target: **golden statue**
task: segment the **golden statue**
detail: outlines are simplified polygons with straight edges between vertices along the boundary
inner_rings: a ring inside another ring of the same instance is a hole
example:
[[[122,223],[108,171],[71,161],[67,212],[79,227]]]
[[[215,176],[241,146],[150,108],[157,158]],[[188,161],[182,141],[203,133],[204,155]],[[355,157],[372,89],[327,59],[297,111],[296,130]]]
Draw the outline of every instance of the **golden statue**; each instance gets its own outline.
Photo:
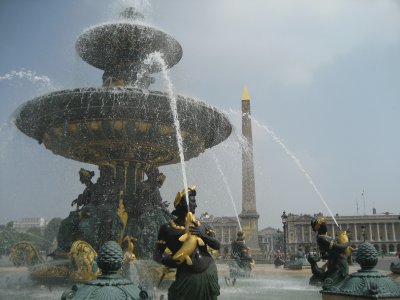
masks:
[[[41,264],[45,262],[37,250],[30,242],[22,241],[12,246],[10,250],[10,258],[13,263],[15,267],[24,266],[33,266],[37,264]]]
[[[89,281],[94,279],[98,276],[100,272],[95,261],[97,254],[95,250],[91,246],[91,245],[84,241],[79,240],[74,242],[69,253],[71,262],[70,267],[70,276],[71,281],[76,282],[84,282]]]

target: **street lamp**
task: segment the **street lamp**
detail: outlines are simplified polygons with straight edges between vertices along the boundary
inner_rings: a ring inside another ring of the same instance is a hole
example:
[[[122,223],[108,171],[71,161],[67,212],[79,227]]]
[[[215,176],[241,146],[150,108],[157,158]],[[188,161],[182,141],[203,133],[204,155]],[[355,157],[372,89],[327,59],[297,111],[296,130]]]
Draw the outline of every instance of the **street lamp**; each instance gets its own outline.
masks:
[[[364,243],[366,240],[366,231],[365,233],[366,230],[366,226],[365,225],[361,225],[363,240]]]
[[[287,251],[286,247],[287,239],[286,240],[287,234],[287,221],[288,217],[285,212],[284,210],[283,213],[281,217],[283,226],[283,235],[284,239],[283,243],[284,257],[285,264],[286,264],[287,256]]]

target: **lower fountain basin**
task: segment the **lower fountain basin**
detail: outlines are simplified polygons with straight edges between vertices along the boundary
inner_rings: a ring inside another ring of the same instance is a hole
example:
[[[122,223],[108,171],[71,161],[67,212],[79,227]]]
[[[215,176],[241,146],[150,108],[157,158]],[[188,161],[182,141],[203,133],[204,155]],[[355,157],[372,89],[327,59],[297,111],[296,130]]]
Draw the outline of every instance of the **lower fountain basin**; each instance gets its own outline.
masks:
[[[159,92],[126,87],[120,88],[87,88],[59,91],[35,98],[21,107],[17,114],[16,125],[23,133],[37,140],[54,153],[71,159],[88,163],[99,164],[105,161],[114,161],[118,160],[142,162],[159,165],[165,165],[179,162],[179,154],[170,100],[167,94]],[[232,127],[228,119],[219,111],[205,103],[181,96],[177,96],[177,109],[183,141],[184,155],[186,160],[196,157],[206,149],[214,146],[225,140],[231,133]]]

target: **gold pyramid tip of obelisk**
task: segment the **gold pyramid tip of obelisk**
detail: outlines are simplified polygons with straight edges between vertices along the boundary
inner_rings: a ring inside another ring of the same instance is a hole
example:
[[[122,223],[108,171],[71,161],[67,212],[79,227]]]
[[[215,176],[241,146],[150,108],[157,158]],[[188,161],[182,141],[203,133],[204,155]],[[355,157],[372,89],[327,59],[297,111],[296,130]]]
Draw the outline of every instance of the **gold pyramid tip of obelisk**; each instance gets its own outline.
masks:
[[[250,99],[247,86],[245,86],[243,91],[242,100],[245,101],[249,101]]]

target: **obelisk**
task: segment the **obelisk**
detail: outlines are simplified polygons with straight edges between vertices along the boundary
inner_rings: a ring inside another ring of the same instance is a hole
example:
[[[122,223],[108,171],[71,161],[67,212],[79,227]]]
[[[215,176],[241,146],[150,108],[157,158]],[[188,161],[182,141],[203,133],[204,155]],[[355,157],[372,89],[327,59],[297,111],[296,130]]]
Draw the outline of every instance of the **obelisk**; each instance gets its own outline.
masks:
[[[242,213],[239,215],[242,227],[245,234],[246,245],[253,250],[259,250],[258,233],[258,224],[259,214],[257,213],[256,206],[255,180],[254,175],[253,151],[251,117],[250,106],[250,99],[247,87],[245,87],[243,92],[242,101],[242,133],[244,140],[242,147]]]

